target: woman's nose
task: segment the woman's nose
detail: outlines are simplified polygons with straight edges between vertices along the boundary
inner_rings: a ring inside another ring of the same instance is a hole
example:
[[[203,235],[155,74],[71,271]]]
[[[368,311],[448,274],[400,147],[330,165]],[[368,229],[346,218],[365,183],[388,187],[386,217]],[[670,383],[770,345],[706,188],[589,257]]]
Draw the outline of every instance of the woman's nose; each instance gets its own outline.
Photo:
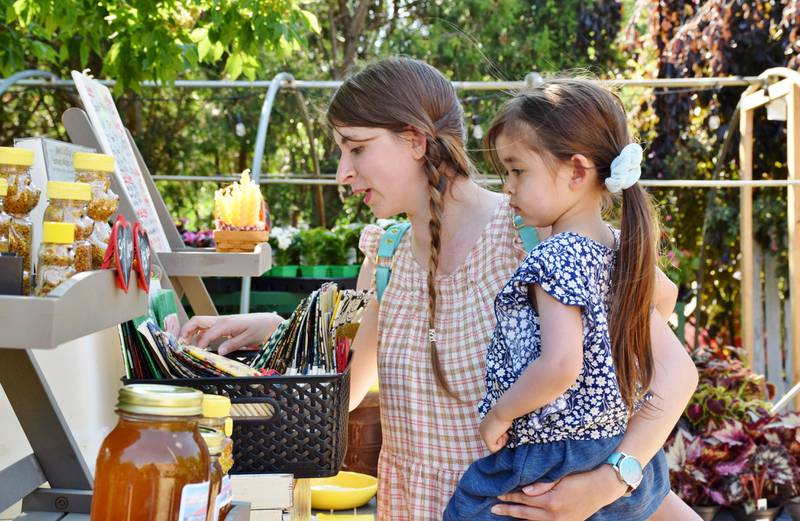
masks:
[[[341,185],[347,185],[352,183],[355,171],[347,154],[342,153],[337,167],[336,178],[337,183]]]

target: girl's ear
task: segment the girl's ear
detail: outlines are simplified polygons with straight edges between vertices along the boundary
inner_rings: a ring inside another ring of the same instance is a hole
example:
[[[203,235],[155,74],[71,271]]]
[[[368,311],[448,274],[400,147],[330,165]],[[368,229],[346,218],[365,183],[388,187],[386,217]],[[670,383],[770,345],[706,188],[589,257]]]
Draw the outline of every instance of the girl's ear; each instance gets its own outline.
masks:
[[[415,127],[409,126],[399,136],[409,144],[412,156],[416,160],[420,160],[425,157],[427,150],[427,136]]]
[[[590,186],[586,184],[596,181],[597,176],[596,168],[592,160],[581,154],[575,154],[570,158],[571,174],[569,185],[570,188],[574,189],[578,189],[585,186]]]

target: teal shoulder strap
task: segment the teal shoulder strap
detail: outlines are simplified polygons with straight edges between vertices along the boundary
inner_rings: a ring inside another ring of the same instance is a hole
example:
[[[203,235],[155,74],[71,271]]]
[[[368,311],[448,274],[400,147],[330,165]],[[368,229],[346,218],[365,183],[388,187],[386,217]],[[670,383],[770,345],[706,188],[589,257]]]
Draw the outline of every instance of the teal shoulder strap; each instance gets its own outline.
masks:
[[[524,225],[521,217],[517,215],[513,220],[515,228],[516,228],[520,238],[522,240],[524,249],[528,252],[532,251],[540,242],[536,228],[530,226]]]
[[[388,285],[391,274],[391,260],[402,238],[411,225],[409,222],[405,222],[392,225],[382,234],[378,247],[376,273],[376,286],[378,302],[381,301],[383,293]]]
[[[380,302],[383,294],[389,282],[391,274],[391,259],[404,235],[410,227],[410,223],[406,222],[396,224],[389,227],[382,235],[379,243],[377,255],[378,264],[376,267],[376,286],[378,302]],[[523,243],[525,250],[529,252],[540,243],[536,228],[528,226],[522,224],[522,219],[518,216],[514,216],[514,224]]]

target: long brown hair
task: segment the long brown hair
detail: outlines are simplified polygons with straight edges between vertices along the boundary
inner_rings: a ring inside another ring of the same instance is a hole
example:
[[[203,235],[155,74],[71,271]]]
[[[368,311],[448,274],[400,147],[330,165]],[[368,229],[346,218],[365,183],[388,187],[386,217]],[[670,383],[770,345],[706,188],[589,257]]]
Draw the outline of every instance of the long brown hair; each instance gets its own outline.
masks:
[[[449,396],[455,397],[442,371],[436,344],[435,322],[437,301],[435,278],[439,260],[441,241],[441,225],[445,194],[456,177],[470,177],[475,171],[465,149],[466,130],[462,108],[452,84],[436,69],[421,61],[404,58],[388,58],[373,64],[347,79],[334,95],[327,112],[327,120],[334,127],[345,126],[383,128],[396,133],[406,132],[410,126],[425,135],[427,142],[424,165],[430,197],[430,218],[431,252],[428,265],[429,323],[428,339],[431,349],[431,358],[436,380]]]
[[[552,165],[559,161],[568,161],[574,154],[581,154],[593,161],[601,184],[609,176],[611,163],[624,147],[632,142],[623,105],[618,95],[586,79],[562,78],[550,80],[509,100],[496,115],[486,135],[485,142],[490,161],[496,169],[503,169],[494,146],[499,135],[514,136],[522,140]],[[654,373],[654,365],[649,328],[650,312],[655,288],[656,244],[659,225],[648,194],[638,183],[622,191],[622,209],[620,245],[613,277],[612,299],[610,309],[610,333],[612,350],[620,392],[627,405],[631,408],[644,390],[648,389]]]

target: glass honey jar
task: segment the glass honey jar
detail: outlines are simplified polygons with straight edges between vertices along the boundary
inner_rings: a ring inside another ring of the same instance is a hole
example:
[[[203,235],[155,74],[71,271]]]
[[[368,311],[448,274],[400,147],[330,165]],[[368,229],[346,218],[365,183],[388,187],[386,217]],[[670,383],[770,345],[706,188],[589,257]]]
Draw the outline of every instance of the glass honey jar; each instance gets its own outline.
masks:
[[[117,408],[118,424],[104,440],[97,459],[95,484],[91,512],[91,521],[205,521],[209,494],[209,451],[198,430],[198,422],[202,413],[202,393],[198,390],[167,385],[136,384],[123,387],[119,392]]]

